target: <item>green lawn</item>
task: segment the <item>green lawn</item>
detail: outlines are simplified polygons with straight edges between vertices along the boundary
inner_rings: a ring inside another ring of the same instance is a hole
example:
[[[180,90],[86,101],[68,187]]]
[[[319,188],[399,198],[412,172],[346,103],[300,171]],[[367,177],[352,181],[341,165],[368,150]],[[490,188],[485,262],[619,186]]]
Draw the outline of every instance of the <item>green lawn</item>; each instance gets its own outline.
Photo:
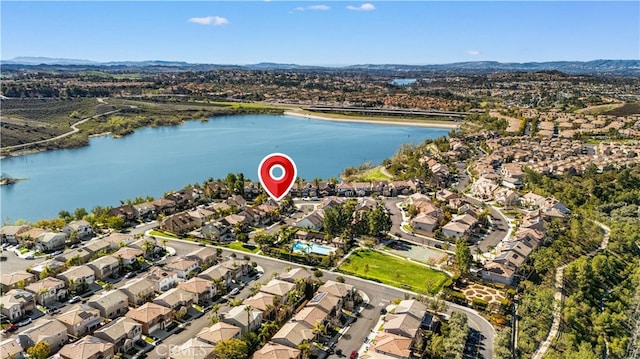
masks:
[[[358,178],[362,181],[388,181],[392,179],[381,171],[382,166],[379,166],[372,168],[365,171],[357,175]]]
[[[449,280],[449,276],[442,272],[402,259],[382,253],[370,250],[362,250],[354,253],[340,265],[339,270],[345,273],[354,275],[365,278],[377,280],[383,283],[398,287],[412,290],[416,292],[428,294],[434,294],[440,291],[445,283]]]
[[[236,241],[231,243],[226,247],[233,249],[242,251],[250,253],[257,253],[259,250],[259,248],[252,245],[247,245],[242,243],[238,241]]]
[[[178,238],[177,236],[171,233],[167,232],[163,232],[155,230],[151,230],[153,231],[150,231],[150,235],[161,236],[172,238]]]

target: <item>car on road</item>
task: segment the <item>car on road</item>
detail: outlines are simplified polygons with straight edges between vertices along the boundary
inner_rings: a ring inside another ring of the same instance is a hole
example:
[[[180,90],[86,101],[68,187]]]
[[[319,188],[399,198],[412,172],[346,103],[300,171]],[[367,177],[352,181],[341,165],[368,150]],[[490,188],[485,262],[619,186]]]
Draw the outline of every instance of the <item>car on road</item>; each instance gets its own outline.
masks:
[[[352,351],[349,358],[352,359],[356,359],[358,356],[358,352],[354,350],[355,351]]]
[[[63,252],[62,250],[58,250],[52,253],[53,256],[61,255]]]
[[[19,322],[17,325],[18,327],[22,327],[28,325],[32,322],[32,319],[30,318],[28,318],[24,320]]]
[[[16,331],[19,327],[18,325],[14,324],[10,324],[9,326],[2,330],[2,333],[7,333]]]
[[[335,352],[337,356],[341,357],[342,355],[342,349],[338,348]]]
[[[230,296],[234,296],[238,294],[240,291],[240,289],[236,287],[237,288],[233,288],[231,292],[229,294]]]
[[[131,272],[129,272],[125,274],[124,278],[129,279],[135,277],[137,274],[137,272],[133,271]]]
[[[75,296],[68,301],[69,304],[73,304],[81,301],[83,299],[79,296]]]
[[[33,260],[36,258],[32,255],[28,255],[24,257],[24,259],[29,260]]]
[[[260,271],[259,272],[258,271],[254,277],[255,280],[256,278],[256,280],[260,278],[264,275],[264,272]]]

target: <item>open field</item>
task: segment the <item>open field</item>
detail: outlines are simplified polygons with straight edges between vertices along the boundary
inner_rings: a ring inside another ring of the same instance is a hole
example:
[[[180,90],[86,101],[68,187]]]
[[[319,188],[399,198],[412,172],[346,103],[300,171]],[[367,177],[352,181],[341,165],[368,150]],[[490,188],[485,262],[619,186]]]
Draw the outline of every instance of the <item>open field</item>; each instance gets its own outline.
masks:
[[[328,113],[322,113],[299,110],[294,111],[288,111],[284,113],[287,115],[298,116],[312,119],[333,121],[352,122],[357,122],[375,124],[413,126],[440,128],[446,128],[455,129],[459,127],[461,123],[446,119],[440,120],[428,118],[405,118],[378,116],[373,117],[371,116],[348,115]]]
[[[378,181],[386,181],[393,180],[393,177],[389,176],[382,171],[383,166],[378,166],[373,168],[366,170],[354,176],[356,180],[361,181],[367,182]]]
[[[595,115],[605,114],[606,113],[624,106],[623,104],[607,104],[603,105],[593,106],[577,110],[576,113]]]
[[[338,269],[344,273],[356,275],[364,278],[376,280],[383,283],[402,288],[409,289],[420,293],[431,294],[438,293],[449,279],[448,275],[442,272],[428,268],[428,267],[389,255],[370,250],[362,250],[354,253],[346,259]]]

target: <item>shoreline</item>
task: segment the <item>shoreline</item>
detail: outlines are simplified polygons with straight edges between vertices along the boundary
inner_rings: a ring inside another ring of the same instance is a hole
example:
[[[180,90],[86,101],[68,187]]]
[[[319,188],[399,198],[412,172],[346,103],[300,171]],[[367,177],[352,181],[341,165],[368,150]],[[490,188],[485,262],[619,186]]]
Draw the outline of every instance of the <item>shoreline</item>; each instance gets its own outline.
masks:
[[[293,111],[286,111],[282,114],[292,116],[309,119],[318,120],[340,122],[346,122],[359,123],[384,125],[408,126],[429,128],[450,129],[456,129],[460,127],[461,122],[453,122],[449,123],[440,121],[433,121],[425,120],[425,122],[418,122],[408,121],[405,119],[396,121],[387,119],[361,118],[363,119],[346,117],[330,117],[314,114],[310,114]]]

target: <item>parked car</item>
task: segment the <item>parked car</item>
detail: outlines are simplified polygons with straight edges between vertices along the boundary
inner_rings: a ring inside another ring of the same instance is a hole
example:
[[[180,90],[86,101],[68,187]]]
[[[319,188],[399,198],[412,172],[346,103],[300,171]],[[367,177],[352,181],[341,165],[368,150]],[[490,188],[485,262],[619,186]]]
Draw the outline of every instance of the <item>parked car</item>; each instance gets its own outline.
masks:
[[[60,255],[64,252],[62,250],[58,250],[56,251],[51,255],[55,256]]]
[[[68,301],[69,304],[73,304],[81,301],[83,299],[79,296],[75,296]]]
[[[30,318],[28,318],[22,321],[17,324],[18,327],[22,327],[28,325],[32,322],[32,319]]]
[[[232,296],[233,296],[237,295],[240,291],[240,289],[238,288],[233,288],[229,295]]]
[[[2,330],[2,332],[6,334],[7,333],[16,331],[19,328],[18,325],[14,324],[10,324],[9,326]]]
[[[352,359],[356,359],[358,356],[358,352],[354,350],[355,351],[352,351],[349,358]]]
[[[127,279],[129,279],[134,277],[138,274],[134,271],[126,273],[124,277]]]
[[[33,260],[35,259],[33,255],[28,255],[24,257],[24,259],[29,260]]]

